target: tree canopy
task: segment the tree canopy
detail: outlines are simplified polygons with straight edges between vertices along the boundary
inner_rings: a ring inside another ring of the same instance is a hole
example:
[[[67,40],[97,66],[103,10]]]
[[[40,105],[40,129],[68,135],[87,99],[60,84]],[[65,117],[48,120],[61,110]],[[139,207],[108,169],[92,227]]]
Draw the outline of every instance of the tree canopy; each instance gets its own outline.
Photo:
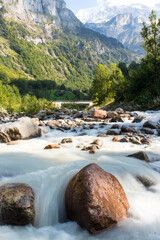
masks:
[[[125,78],[124,80],[124,76],[120,68],[117,67],[117,65],[112,63],[109,67],[99,64],[95,71],[95,74],[92,86],[92,98],[93,102],[98,103],[96,104],[101,104],[107,100],[108,99],[109,100],[117,96],[117,93],[122,90],[124,84]]]

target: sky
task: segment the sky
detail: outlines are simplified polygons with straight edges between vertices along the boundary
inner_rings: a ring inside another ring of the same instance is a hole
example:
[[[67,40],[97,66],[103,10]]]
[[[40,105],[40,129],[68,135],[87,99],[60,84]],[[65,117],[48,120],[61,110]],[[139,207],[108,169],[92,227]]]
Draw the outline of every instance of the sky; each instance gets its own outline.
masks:
[[[95,7],[97,4],[97,0],[65,0],[66,4],[67,4],[67,8],[71,9],[72,11],[76,13],[78,10],[91,7]]]
[[[160,4],[160,0],[65,0],[66,4],[67,2],[67,7],[73,11],[75,14],[78,10],[92,7],[99,6],[109,2],[110,4],[114,3],[114,5],[120,5],[134,3],[138,3],[146,5],[150,7],[153,7],[156,3]]]

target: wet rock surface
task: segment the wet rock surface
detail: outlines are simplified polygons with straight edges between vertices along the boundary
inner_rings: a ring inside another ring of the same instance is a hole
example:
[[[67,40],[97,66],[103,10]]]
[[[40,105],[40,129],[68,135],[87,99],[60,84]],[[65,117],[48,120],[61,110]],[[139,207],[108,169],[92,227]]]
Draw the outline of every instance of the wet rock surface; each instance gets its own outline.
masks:
[[[144,128],[144,127],[140,129],[142,133],[146,134],[150,134],[150,135],[154,134],[154,131],[153,130],[149,128]]]
[[[110,119],[111,124],[112,123],[117,122],[124,122],[122,118],[119,116],[117,116]]]
[[[155,122],[151,121],[146,121],[143,125],[144,128],[157,129],[159,128],[157,124]]]
[[[120,135],[121,131],[118,129],[110,129],[107,131],[107,135]]]
[[[153,186],[155,184],[153,180],[145,176],[138,176],[136,177],[138,181],[142,183],[146,188]]]
[[[151,161],[150,160],[146,153],[143,151],[139,151],[139,152],[129,155],[126,157],[131,157],[146,161],[147,163]]]
[[[9,142],[10,140],[14,141],[15,140],[21,140],[34,138],[42,136],[41,135],[41,130],[35,122],[35,120],[28,117],[23,117],[12,123],[8,123],[0,125],[0,134],[2,137],[2,132],[5,133],[5,138],[0,137],[2,143],[3,142]]]
[[[144,117],[142,116],[138,116],[134,117],[134,118],[132,122],[133,123],[139,123],[143,121]]]
[[[145,117],[137,114],[138,113],[125,111],[121,108],[114,111],[108,111],[100,109],[91,110],[87,111],[81,111],[65,109],[59,109],[54,112],[50,112],[42,111],[34,116],[34,118],[29,118],[25,117],[17,120],[18,115],[14,114],[12,115],[4,115],[6,119],[9,118],[12,123],[2,124],[0,126],[0,142],[5,143],[23,139],[28,139],[41,136],[41,130],[43,133],[47,133],[47,131],[59,131],[63,133],[67,132],[73,134],[73,136],[84,136],[90,134],[92,129],[97,137],[110,137],[119,136],[118,142],[122,143],[126,143],[128,142],[133,144],[142,145],[140,144],[148,145],[151,143],[150,136],[155,135],[159,136],[160,134],[159,123],[150,120],[145,122]],[[61,144],[72,143],[70,140],[62,140]],[[25,121],[30,123],[25,124]]]
[[[94,118],[98,118],[103,119],[107,118],[107,112],[104,110],[95,110],[92,114],[93,119]]]
[[[1,224],[14,225],[21,226],[31,224],[33,224],[35,215],[34,204],[34,194],[32,189],[29,185],[22,183],[10,183],[4,185],[0,187],[0,198],[1,218]]]
[[[63,144],[68,143],[72,143],[73,142],[72,138],[66,138],[62,139],[61,143]]]
[[[130,132],[135,133],[136,132],[134,128],[132,127],[123,125],[121,128],[121,131],[125,133],[132,133]]]
[[[123,189],[121,185],[117,179],[111,174],[106,172],[96,164],[91,164],[86,166],[71,179],[66,190],[65,200],[67,215],[70,220],[75,221],[83,228],[87,229],[90,233],[94,234],[111,227],[124,218],[127,217],[127,212],[129,205],[127,198]]]
[[[102,147],[103,145],[103,141],[98,139],[94,140],[91,144],[93,144],[97,146]]]
[[[61,148],[60,145],[54,144],[51,144],[47,145],[44,149],[44,150],[53,149],[57,149]]]

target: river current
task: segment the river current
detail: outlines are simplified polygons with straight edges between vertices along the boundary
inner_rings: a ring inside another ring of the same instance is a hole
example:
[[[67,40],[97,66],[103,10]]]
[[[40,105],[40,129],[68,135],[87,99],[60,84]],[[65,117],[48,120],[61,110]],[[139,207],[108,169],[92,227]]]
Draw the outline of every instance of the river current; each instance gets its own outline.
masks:
[[[29,225],[25,227],[3,226],[0,227],[0,240],[96,240],[104,239],[113,240],[160,240],[160,144],[160,137],[154,135],[150,138],[152,142],[149,146],[145,145],[137,145],[130,143],[126,143],[112,142],[113,135],[104,138],[100,138],[104,144],[102,148],[92,155],[75,147],[80,144],[87,145],[97,138],[97,133],[105,133],[108,127],[100,129],[97,124],[97,128],[90,130],[86,130],[87,135],[83,136],[77,136],[77,134],[69,131],[62,132],[44,127],[43,137],[35,139],[20,141],[18,145],[10,146],[4,144],[0,144],[0,185],[7,183],[21,182],[29,184],[33,188],[35,195],[35,208],[36,214],[34,226]],[[113,228],[96,235],[90,235],[87,231],[82,229],[74,222],[69,222],[66,217],[64,201],[65,190],[70,178],[83,167],[92,162],[96,163],[108,172],[116,176],[125,190],[130,206],[128,213],[128,218],[120,222]],[[52,143],[60,143],[64,137],[72,137],[73,143],[64,144],[61,149],[43,150],[46,145]],[[133,158],[125,157],[129,154],[134,153],[141,150],[145,151],[151,160],[149,164],[143,161]],[[138,115],[143,115],[147,118],[144,120],[151,120],[157,122],[160,118],[160,111],[155,112],[138,113]],[[136,176],[142,176],[151,180],[154,184],[150,187],[146,188],[142,183],[137,180]],[[144,122],[135,124],[138,128]],[[130,121],[126,120],[126,124],[130,124]]]

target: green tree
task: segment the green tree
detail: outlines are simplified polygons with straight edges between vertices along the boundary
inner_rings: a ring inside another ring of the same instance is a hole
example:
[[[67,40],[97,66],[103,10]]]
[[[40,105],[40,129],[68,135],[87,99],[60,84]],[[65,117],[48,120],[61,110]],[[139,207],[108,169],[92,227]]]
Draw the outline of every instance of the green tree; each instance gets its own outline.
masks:
[[[160,92],[160,18],[158,21],[154,11],[153,10],[149,18],[150,22],[149,27],[144,21],[142,30],[141,35],[144,41],[143,46],[146,53],[146,57],[142,59],[141,64],[141,71],[142,75],[146,78],[145,85],[145,87],[149,88],[151,90],[152,94],[159,94]]]
[[[92,85],[92,98],[93,102],[98,103],[96,104],[101,104],[106,101],[111,99],[116,98],[118,99],[122,94],[123,96],[123,92],[124,80],[125,82],[124,76],[120,68],[118,68],[116,64],[111,63],[109,67],[103,65],[99,65],[95,71],[95,74],[94,79]]]
[[[101,104],[104,100],[106,96],[106,92],[107,88],[106,79],[108,79],[108,73],[107,69],[108,70],[107,66],[105,66],[101,64],[99,65],[98,66],[95,71],[94,79],[92,84],[92,88],[91,93],[92,91],[92,99],[94,103]]]
[[[128,69],[125,62],[121,62],[118,64],[118,68],[120,68],[124,76],[127,77],[128,73]]]

